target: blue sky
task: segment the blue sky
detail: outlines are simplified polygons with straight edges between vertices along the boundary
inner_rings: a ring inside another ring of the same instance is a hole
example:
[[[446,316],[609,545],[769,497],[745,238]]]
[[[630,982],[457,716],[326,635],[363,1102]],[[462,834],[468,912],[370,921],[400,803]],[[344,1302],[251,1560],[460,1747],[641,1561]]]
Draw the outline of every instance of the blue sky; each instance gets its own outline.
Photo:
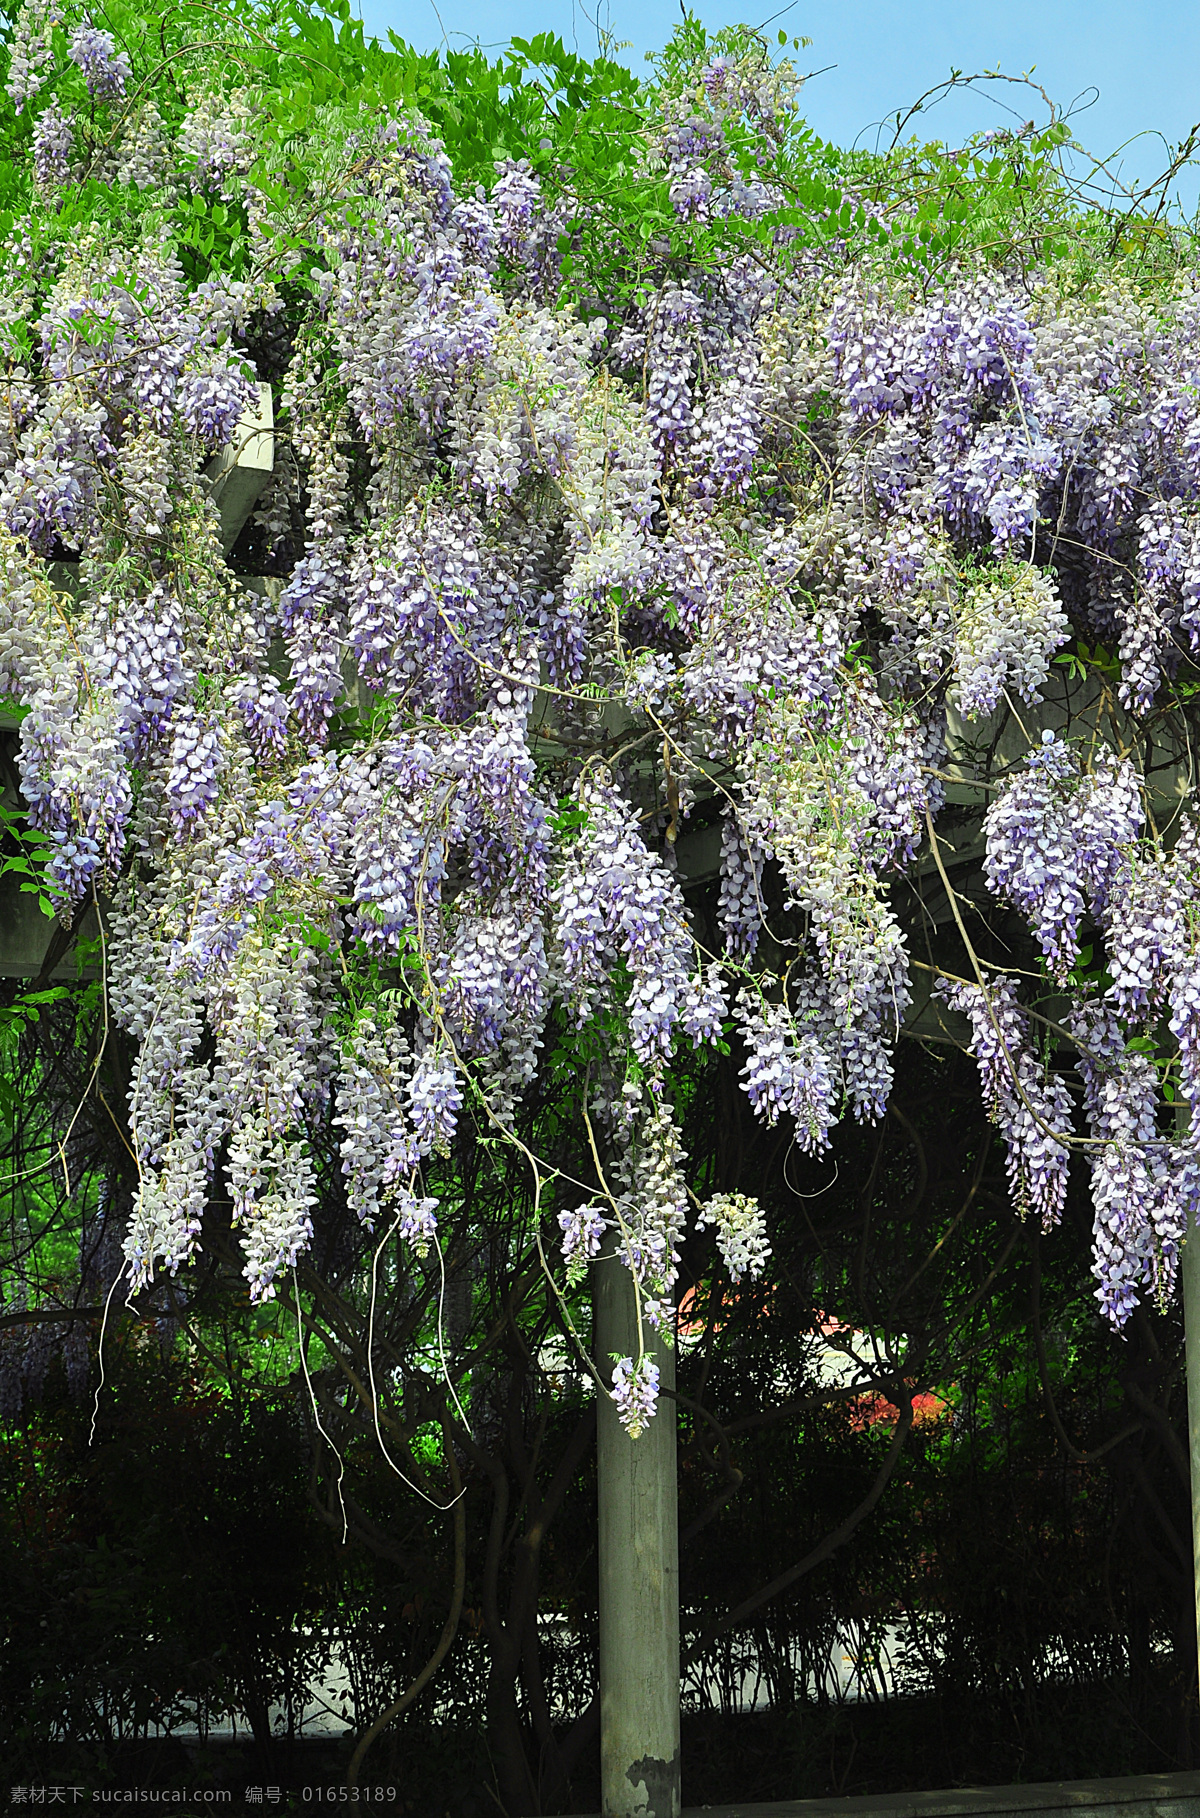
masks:
[[[841,0],[819,7],[801,0],[771,25],[814,40],[798,57],[802,68],[817,71],[805,88],[806,115],[818,133],[841,143],[873,143],[877,125],[958,68],[966,73],[995,68],[1013,77],[1035,68],[1035,78],[1063,109],[1076,102],[1072,129],[1090,151],[1108,156],[1124,145],[1120,160],[1126,179],[1148,181],[1167,163],[1162,140],[1178,142],[1200,118],[1200,4],[1192,0],[990,0]],[[500,46],[508,37],[552,30],[583,54],[595,53],[594,0],[374,0],[357,0],[367,29],[382,36],[388,28],[423,49],[445,42]],[[1005,84],[991,84],[992,101],[983,94],[955,94],[925,114],[921,133],[954,143],[974,129],[1013,123],[1013,117],[1032,118],[1039,103]],[[668,37],[679,14],[678,0],[600,0],[603,21],[628,47],[620,54],[634,68]],[[741,0],[703,0],[695,9],[710,28],[736,22],[763,23]],[[1194,173],[1184,188],[1194,201],[1198,181]],[[770,13],[777,0],[760,0]]]

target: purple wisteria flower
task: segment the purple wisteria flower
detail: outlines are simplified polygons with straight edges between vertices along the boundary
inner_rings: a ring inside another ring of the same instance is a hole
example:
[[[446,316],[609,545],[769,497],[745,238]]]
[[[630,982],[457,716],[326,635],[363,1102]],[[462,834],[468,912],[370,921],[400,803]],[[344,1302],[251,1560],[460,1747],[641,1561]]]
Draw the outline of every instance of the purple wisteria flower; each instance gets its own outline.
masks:
[[[558,1222],[563,1234],[562,1249],[569,1285],[577,1285],[585,1278],[588,1262],[599,1255],[606,1226],[604,1215],[596,1205],[588,1203],[577,1208],[559,1213]]]
[[[612,1396],[622,1425],[633,1440],[639,1438],[656,1412],[659,1393],[659,1368],[651,1357],[644,1355],[637,1360],[627,1357],[618,1357],[614,1363]]]
[[[92,100],[104,102],[122,98],[132,73],[128,58],[124,51],[117,52],[113,35],[85,21],[77,25],[70,40],[69,56],[82,72]]]

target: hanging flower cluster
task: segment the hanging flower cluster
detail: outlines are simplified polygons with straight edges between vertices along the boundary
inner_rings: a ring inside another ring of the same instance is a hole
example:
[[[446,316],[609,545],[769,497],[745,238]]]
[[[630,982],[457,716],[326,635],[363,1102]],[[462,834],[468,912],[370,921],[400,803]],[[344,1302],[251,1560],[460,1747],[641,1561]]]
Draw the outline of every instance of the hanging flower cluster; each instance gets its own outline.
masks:
[[[525,162],[500,165],[491,195],[457,186],[446,152],[415,115],[349,116],[330,129],[302,256],[271,239],[261,118],[246,96],[202,87],[172,126],[136,99],[130,58],[86,17],[69,17],[67,76],[113,118],[102,151],[116,185],[238,204],[256,277],[195,276],[153,207],[133,212],[140,240],[59,241],[35,279],[17,226],[5,246],[23,333],[5,340],[0,421],[0,674],[21,715],[19,769],[31,823],[47,837],[46,885],[63,917],[102,897],[111,1013],[137,1048],[128,1108],[140,1179],[125,1255],[135,1285],[188,1262],[218,1172],[228,1187],[252,1296],[264,1299],[309,1243],[321,1194],[315,1129],[333,1123],[348,1204],[367,1230],[395,1229],[420,1258],[437,1242],[438,1212],[422,1172],[472,1117],[506,1140],[555,1016],[603,1051],[608,1094],[604,1191],[558,1216],[568,1280],[576,1282],[610,1230],[650,1330],[668,1337],[687,1206],[668,1073],[678,1047],[739,1032],[744,1086],[760,1118],[792,1118],[801,1148],[820,1152],[840,1116],[882,1117],[912,1003],[902,878],[929,873],[928,828],[947,804],[947,727],[1032,714],[1025,755],[989,784],[984,877],[996,903],[1019,911],[1069,1008],[1087,1093],[1085,1130],[1007,975],[943,984],[944,1003],[966,1020],[989,1114],[1005,1134],[1014,1202],[1050,1225],[1060,1216],[1072,1144],[1090,1143],[1101,1303],[1119,1324],[1141,1285],[1166,1292],[1194,1195],[1200,1134],[1200,971],[1194,840],[1147,820],[1144,722],[1200,639],[1200,295],[1186,281],[1157,303],[1121,290],[1083,304],[1052,282],[964,268],[921,290],[838,249],[797,253],[769,174],[793,100],[786,78],[731,53],[664,98],[651,140],[680,231],[759,224],[755,248],[719,264],[650,248],[636,290],[577,310],[561,283],[571,216]],[[247,443],[262,382],[271,382],[300,544],[276,586],[250,586],[228,557],[211,476]],[[11,50],[8,92],[32,112],[31,207],[50,210],[98,150],[54,65],[54,12],[26,0]],[[1116,686],[1087,739],[1036,724],[1056,655],[1070,638],[1116,650]],[[731,1193],[704,1212],[733,1278],[759,1271],[770,1248],[757,1202]],[[722,825],[712,952],[679,865],[693,827]],[[1166,1132],[1155,1062],[1125,1056],[1166,1015],[1190,1128]],[[647,1353],[618,1363],[613,1393],[631,1434],[654,1414],[658,1371]],[[247,349],[279,318],[286,279],[292,320],[281,365],[260,373]],[[1104,945],[1113,982],[1104,999],[1077,972],[1084,933]]]

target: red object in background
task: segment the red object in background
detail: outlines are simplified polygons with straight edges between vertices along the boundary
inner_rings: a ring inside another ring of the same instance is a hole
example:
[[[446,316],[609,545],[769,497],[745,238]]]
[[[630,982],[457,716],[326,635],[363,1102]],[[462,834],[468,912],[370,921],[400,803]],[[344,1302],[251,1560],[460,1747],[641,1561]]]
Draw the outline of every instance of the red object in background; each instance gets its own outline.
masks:
[[[899,1420],[899,1409],[882,1395],[865,1393],[850,1404],[850,1423],[854,1431],[862,1431],[884,1422],[894,1425]],[[697,1292],[694,1287],[686,1290],[679,1302],[677,1318],[677,1334],[683,1340],[703,1335],[706,1321],[696,1313]],[[949,1402],[931,1390],[913,1395],[913,1425],[917,1427],[933,1424],[950,1408]],[[853,1339],[860,1335],[834,1318],[818,1311],[813,1326],[814,1334],[827,1338],[848,1332]],[[719,1330],[724,1321],[718,1320],[715,1328]]]
[[[899,1409],[883,1396],[868,1394],[861,1397],[851,1408],[851,1425],[857,1432],[885,1421],[893,1425],[899,1420]],[[913,1396],[913,1426],[932,1424],[951,1406],[946,1400],[932,1392],[921,1392]]]

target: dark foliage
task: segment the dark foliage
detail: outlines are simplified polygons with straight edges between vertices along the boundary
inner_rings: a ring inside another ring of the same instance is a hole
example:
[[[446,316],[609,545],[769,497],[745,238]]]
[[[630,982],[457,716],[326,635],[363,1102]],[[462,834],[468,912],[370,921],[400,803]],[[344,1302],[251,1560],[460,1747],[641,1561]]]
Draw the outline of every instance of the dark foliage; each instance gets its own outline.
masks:
[[[774,1260],[765,1283],[735,1292],[699,1241],[690,1253],[679,1401],[688,1803],[1161,1770],[1193,1761],[1188,1507],[1178,1320],[1144,1311],[1118,1340],[1093,1315],[1083,1195],[1060,1233],[1041,1241],[1008,1210],[999,1144],[980,1117],[970,1067],[952,1050],[914,1050],[881,1130],[844,1129],[834,1157],[810,1164],[749,1119],[735,1090],[736,1055],[684,1083],[685,1129],[698,1190],[752,1180],[771,1211]],[[454,1561],[447,1520],[406,1489],[326,1370],[314,1371],[317,1404],[346,1461],[342,1484],[296,1371],[273,1381],[232,1271],[195,1284],[187,1347],[138,1305],[114,1320],[95,1442],[89,1446],[91,1399],[73,1400],[62,1364],[51,1360],[39,1395],[5,1426],[1,1578],[0,1718],[13,1779],[70,1778],[82,1785],[293,1782],[344,1775],[348,1747],[298,1735],[300,1707],[336,1649],[349,1671],[348,1724],[385,1706],[428,1659],[448,1606]],[[474,1437],[457,1446],[467,1486],[467,1596],[454,1647],[429,1692],[371,1751],[367,1779],[403,1785],[411,1812],[570,1811],[594,1806],[595,1497],[589,1408],[570,1379],[546,1365],[555,1320],[521,1258],[497,1242],[487,1255],[448,1243],[450,1343],[476,1356],[469,1380]],[[476,1233],[484,1206],[511,1221],[522,1196],[457,1154]],[[153,1737],[180,1721],[188,1703],[216,1726],[230,1709],[250,1731],[240,1746]],[[411,1437],[437,1416],[437,1387],[409,1379],[399,1402]],[[848,1393],[829,1373],[838,1341],[865,1356],[873,1386]],[[858,1654],[861,1696],[847,1703],[829,1668],[846,1651]],[[396,1344],[406,1298],[400,1294],[383,1327]],[[891,1683],[870,1672],[872,1651],[888,1648]],[[407,1318],[429,1284],[410,1283]],[[337,1295],[334,1251],[323,1293]]]

